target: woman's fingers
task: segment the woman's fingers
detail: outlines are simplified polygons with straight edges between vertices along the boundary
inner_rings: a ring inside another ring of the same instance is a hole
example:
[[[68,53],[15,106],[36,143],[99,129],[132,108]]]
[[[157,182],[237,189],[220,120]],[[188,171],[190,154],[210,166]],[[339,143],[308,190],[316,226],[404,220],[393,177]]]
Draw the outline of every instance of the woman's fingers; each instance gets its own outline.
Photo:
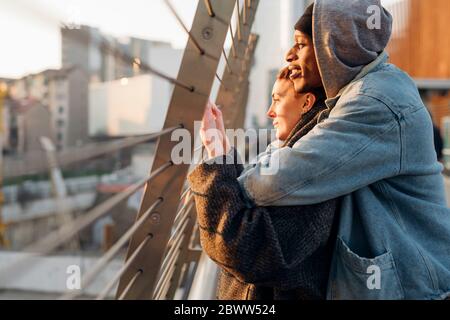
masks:
[[[225,134],[225,132],[222,115],[220,111],[215,104],[214,104],[210,101],[209,101],[206,108],[203,123],[203,128],[207,129],[212,128],[218,129],[222,134]]]
[[[225,131],[222,114],[218,107],[210,101],[208,101],[202,121],[202,126],[200,130],[200,135],[202,142],[206,148],[210,157],[213,157],[227,153],[230,148],[228,140],[225,134]]]
[[[219,110],[219,113],[215,113],[216,117],[215,123],[216,121],[216,126],[221,132],[225,133],[225,129],[224,122],[222,115],[222,114]]]
[[[222,113],[218,106],[214,105],[216,104],[211,103],[212,111],[215,116],[216,127],[220,132],[222,136],[223,140],[223,148],[225,153],[228,153],[231,147],[228,137],[227,137]]]
[[[205,146],[207,146],[212,143],[213,143],[215,131],[217,130],[216,125],[215,118],[213,114],[211,105],[209,104],[208,104],[205,109],[204,115],[202,120],[202,124],[200,130],[200,134],[202,142]]]
[[[214,103],[211,107],[212,109],[212,111],[216,118],[222,118],[222,113],[218,106],[217,107]]]
[[[224,125],[223,116],[221,111],[218,106],[211,102],[208,103],[211,105],[212,112],[215,118],[216,126],[221,132],[225,133],[225,129]]]
[[[211,128],[207,129],[201,129],[200,131],[200,135],[202,142],[205,147],[207,152],[208,152],[209,158],[213,158],[220,155],[224,154],[224,147],[222,134],[220,132],[217,128]]]
[[[202,127],[203,129],[216,128],[215,122],[215,118],[210,105],[207,105],[203,116],[202,123]]]

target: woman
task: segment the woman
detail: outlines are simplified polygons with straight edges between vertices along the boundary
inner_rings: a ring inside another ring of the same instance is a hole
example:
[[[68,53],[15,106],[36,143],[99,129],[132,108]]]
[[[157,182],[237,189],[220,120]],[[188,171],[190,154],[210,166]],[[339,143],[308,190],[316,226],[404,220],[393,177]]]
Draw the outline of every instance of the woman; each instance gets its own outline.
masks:
[[[338,200],[331,200],[317,205],[280,207],[258,207],[248,201],[243,195],[237,180],[244,169],[242,165],[238,164],[236,151],[230,145],[225,135],[221,113],[215,105],[209,103],[205,113],[201,135],[210,159],[199,166],[189,175],[188,179],[195,197],[202,246],[211,259],[221,267],[217,293],[217,298],[222,300],[299,299],[309,300],[316,299],[325,299],[329,270],[335,238],[336,216]],[[273,102],[267,114],[272,119],[277,130],[277,137],[282,147],[290,148],[318,123],[322,112],[326,110],[323,90],[316,90],[303,94],[296,94],[293,83],[289,80],[290,72],[287,68],[280,72],[273,90]],[[220,137],[213,144],[207,136],[208,129],[217,129]]]

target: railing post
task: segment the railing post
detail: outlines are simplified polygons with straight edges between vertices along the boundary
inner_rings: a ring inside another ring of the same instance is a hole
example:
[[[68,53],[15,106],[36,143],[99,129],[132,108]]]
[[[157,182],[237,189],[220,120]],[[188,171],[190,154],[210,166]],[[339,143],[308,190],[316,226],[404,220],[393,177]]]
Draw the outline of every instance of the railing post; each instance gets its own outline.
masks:
[[[244,72],[243,68],[246,62],[245,57],[250,39],[251,31],[259,3],[259,0],[254,0],[249,2],[251,6],[243,5],[246,6],[246,24],[241,25],[241,40],[238,40],[238,36],[234,35],[236,46],[236,57],[230,52],[228,56],[228,60],[231,71],[226,69],[222,79],[223,80],[216,100],[216,104],[221,106],[224,115],[225,127],[228,128],[236,128],[234,122],[235,111],[238,106],[239,97],[244,88],[242,86],[242,80],[246,78],[243,73]],[[238,20],[238,24],[242,21]]]
[[[254,55],[257,45],[259,38],[259,36],[255,34],[251,34],[248,40],[248,44],[242,70],[239,84],[240,90],[235,103],[231,109],[226,112],[228,112],[227,116],[230,122],[230,125],[235,128],[242,128],[244,125],[249,92],[249,77],[251,69],[254,59]]]
[[[233,128],[242,128],[244,125],[249,89],[249,84],[248,77],[251,69],[251,65],[253,61],[255,49],[258,41],[258,36],[252,33],[249,38],[246,60],[240,76],[242,86],[238,93],[235,103],[232,107],[232,109],[226,110],[225,116],[230,119],[230,123]],[[209,260],[205,254],[198,257],[197,264],[199,265],[194,274],[191,293],[189,291],[189,298],[194,299],[214,299],[216,292],[216,282],[218,277],[217,266]],[[172,295],[166,296],[170,299]],[[205,279],[206,274],[209,278]],[[176,277],[173,281],[177,281]]]
[[[164,296],[168,299],[174,299],[180,278],[183,265],[187,263],[189,265],[192,260],[188,258],[191,242],[192,244],[192,235],[195,227],[196,221],[195,222],[196,216],[196,211],[194,205],[187,213],[191,218],[186,228],[186,239],[183,244],[182,248],[180,248],[181,251],[176,263],[176,268],[172,276],[171,275],[170,285],[167,292]]]
[[[248,97],[249,83],[248,79],[250,72],[256,46],[258,40],[258,36],[250,33],[256,11],[258,5],[258,1],[254,1],[253,6],[248,7],[244,3],[244,8],[242,12],[241,17],[245,16],[244,10],[250,13],[249,21],[239,28],[244,28],[244,36],[239,43],[236,47],[236,54],[241,54],[236,58],[230,57],[227,62],[235,65],[234,73],[226,68],[223,76],[224,82],[222,79],[218,95],[217,105],[224,101],[234,102],[233,105],[221,105],[224,111],[224,118],[229,120],[229,125],[233,128],[238,128],[243,127],[245,119],[246,109]],[[176,263],[176,268],[170,280],[170,285],[165,297],[168,299],[173,299],[180,280],[181,272],[183,265],[192,261],[186,261],[187,254],[189,253],[189,241],[186,241],[180,249],[181,251]],[[187,235],[190,236],[192,232],[193,224],[188,226]],[[232,100],[228,100],[227,96],[231,93],[235,94]],[[238,19],[238,26],[242,21]],[[195,263],[199,263],[198,259]]]
[[[203,1],[199,1],[197,10],[190,33],[197,43],[190,40],[185,51],[178,77],[178,81],[191,85],[191,91],[177,85],[174,89],[173,96],[170,104],[164,128],[175,126],[181,124],[190,132],[192,144],[195,136],[194,122],[201,119],[211,90],[229,25],[235,4],[235,0],[211,0],[211,5],[215,12],[215,17],[209,16],[208,9]],[[120,281],[117,296],[127,299],[152,299],[154,289],[166,246],[169,238],[180,196],[189,168],[189,164],[181,164],[170,168],[163,174],[147,184],[138,217],[143,214],[154,201],[161,197],[163,201],[158,209],[159,221],[150,221],[137,231],[130,243],[128,253],[128,258],[140,244],[150,233],[153,237],[147,243],[140,254],[125,272]],[[162,137],[158,144],[153,167],[156,168],[172,160],[171,153],[177,142],[171,141],[170,137]],[[198,45],[204,50],[203,56],[197,49]],[[139,274],[137,281],[135,277]],[[129,286],[131,280],[133,285]]]

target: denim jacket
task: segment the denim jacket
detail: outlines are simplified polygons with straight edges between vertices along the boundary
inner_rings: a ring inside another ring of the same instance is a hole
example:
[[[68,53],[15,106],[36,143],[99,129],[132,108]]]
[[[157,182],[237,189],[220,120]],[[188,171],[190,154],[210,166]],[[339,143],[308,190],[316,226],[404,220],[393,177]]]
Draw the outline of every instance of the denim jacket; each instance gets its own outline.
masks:
[[[387,54],[383,53],[374,61],[365,67],[353,81],[341,90],[335,98],[326,100],[330,115],[291,148],[280,148],[278,143],[271,144],[266,152],[259,156],[257,163],[248,167],[238,179],[245,194],[258,205],[267,206],[307,205],[342,197],[342,206],[340,210],[340,225],[329,279],[328,299],[442,299],[450,294],[450,211],[447,207],[442,173],[443,167],[437,160],[433,142],[433,131],[431,117],[422,102],[415,85],[408,75],[387,62]]]

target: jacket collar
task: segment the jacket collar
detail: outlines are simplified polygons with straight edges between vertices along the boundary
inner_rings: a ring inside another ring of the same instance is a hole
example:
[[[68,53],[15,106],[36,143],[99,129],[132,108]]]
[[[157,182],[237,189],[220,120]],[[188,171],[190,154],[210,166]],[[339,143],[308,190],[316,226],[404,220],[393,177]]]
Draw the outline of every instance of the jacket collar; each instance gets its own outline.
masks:
[[[326,100],[326,104],[329,109],[333,108],[342,95],[350,88],[353,83],[359,80],[364,77],[375,69],[382,64],[386,63],[388,60],[389,56],[386,51],[383,51],[376,59],[364,67],[360,72],[351,82],[341,89],[335,97]]]

